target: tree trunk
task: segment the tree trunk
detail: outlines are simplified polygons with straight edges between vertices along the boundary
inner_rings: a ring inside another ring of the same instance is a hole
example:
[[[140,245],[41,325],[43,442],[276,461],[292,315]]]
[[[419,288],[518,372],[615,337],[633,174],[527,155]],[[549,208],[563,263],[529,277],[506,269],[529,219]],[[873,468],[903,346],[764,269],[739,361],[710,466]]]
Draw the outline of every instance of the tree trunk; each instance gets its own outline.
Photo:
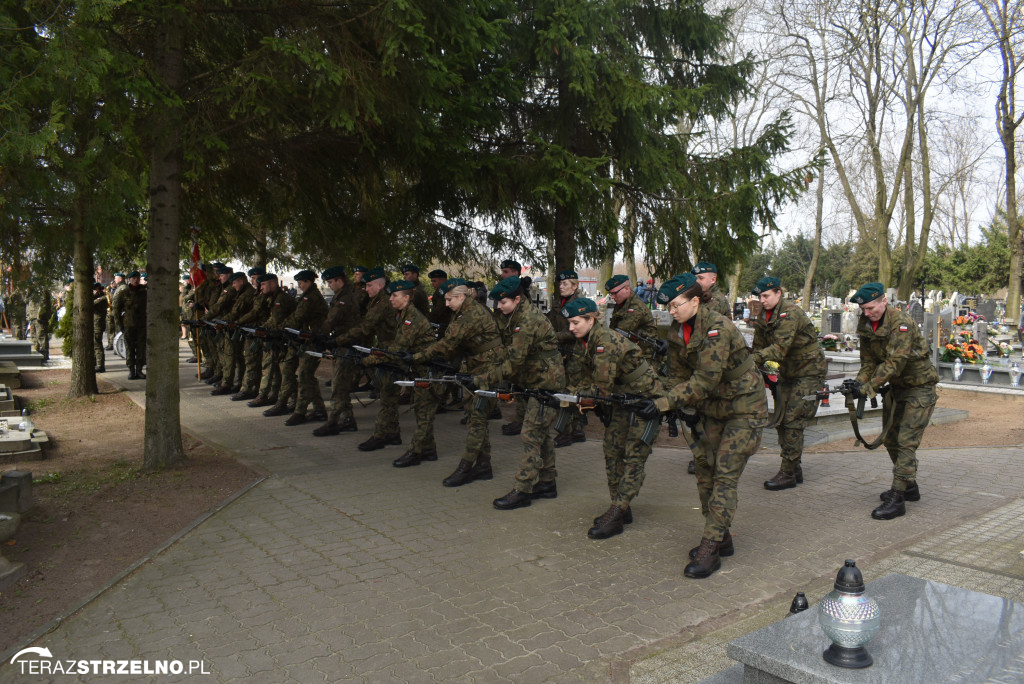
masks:
[[[555,210],[554,241],[554,258],[555,274],[563,270],[577,268],[576,259],[575,228],[572,213],[566,206],[558,205]]]
[[[267,268],[268,256],[268,246],[267,231],[265,227],[261,226],[255,230],[256,238],[256,255],[254,267]]]
[[[815,235],[813,244],[812,255],[802,292],[802,309],[810,312],[810,302],[814,278],[820,255],[823,220],[824,174],[819,170],[817,181],[816,194]]]
[[[72,232],[74,236],[74,246],[73,261],[75,283],[73,301],[74,312],[73,325],[71,382],[68,393],[68,398],[74,398],[92,395],[98,392],[95,371],[93,301],[92,287],[94,276],[94,267],[91,247],[87,243],[80,207],[77,207],[72,222]]]
[[[180,425],[177,292],[180,218],[182,153],[179,137],[182,130],[180,108],[166,103],[154,113],[150,185],[150,219],[147,262],[149,281],[147,297],[147,361],[146,412],[143,469],[151,470],[175,464],[184,460]],[[180,18],[172,9],[166,13],[163,33],[155,50],[154,71],[159,83],[172,95],[181,87],[184,75],[183,31]]]

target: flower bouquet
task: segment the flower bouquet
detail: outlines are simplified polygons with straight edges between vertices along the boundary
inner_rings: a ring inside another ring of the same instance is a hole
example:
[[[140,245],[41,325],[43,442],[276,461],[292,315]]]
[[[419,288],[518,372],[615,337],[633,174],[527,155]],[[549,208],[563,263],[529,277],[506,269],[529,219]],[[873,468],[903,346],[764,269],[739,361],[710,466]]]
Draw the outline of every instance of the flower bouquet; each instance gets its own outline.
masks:
[[[965,363],[978,363],[984,360],[984,351],[981,345],[976,341],[970,338],[960,341],[957,340],[956,336],[951,335],[943,350],[940,361],[945,362],[953,362],[958,359]]]
[[[819,342],[822,348],[826,351],[837,351],[840,339],[836,334],[827,334],[820,337]]]

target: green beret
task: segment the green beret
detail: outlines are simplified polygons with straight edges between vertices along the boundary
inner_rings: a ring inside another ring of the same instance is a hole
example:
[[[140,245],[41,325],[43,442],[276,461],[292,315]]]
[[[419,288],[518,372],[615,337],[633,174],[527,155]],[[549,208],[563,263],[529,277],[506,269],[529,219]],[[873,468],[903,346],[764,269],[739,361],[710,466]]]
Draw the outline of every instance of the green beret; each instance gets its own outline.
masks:
[[[225,264],[221,262],[217,261],[216,261],[212,263],[212,265],[215,269],[218,268],[225,267]]]
[[[515,260],[507,259],[500,263],[500,269],[513,269],[522,272],[522,267],[520,263]]]
[[[94,282],[93,285],[93,289],[103,289],[103,285],[102,284],[98,282]]]
[[[718,274],[717,267],[713,263],[702,261],[696,264],[691,271],[692,274],[697,275],[709,272]]]
[[[189,280],[191,278],[190,274],[187,273],[182,275],[182,280],[185,281]]]
[[[140,272],[136,270],[134,270],[127,274],[128,279],[129,278],[140,277]]]
[[[367,282],[378,279],[387,277],[386,273],[382,267],[374,267],[374,268],[367,270],[363,280]]]
[[[221,265],[216,267],[216,271],[217,275],[228,274],[233,273],[233,269],[225,265]]]
[[[757,281],[751,292],[755,295],[758,295],[769,290],[781,288],[781,281],[777,277],[766,276]]]
[[[140,277],[144,278],[148,278],[148,274],[145,270],[140,273]]]
[[[629,278],[625,275],[619,274],[620,275],[615,275],[606,281],[605,286],[606,291],[610,291],[615,288],[623,284],[628,282]]]
[[[126,276],[124,272],[115,272],[114,275],[116,277],[120,277],[125,278]]]
[[[316,275],[314,271],[306,269],[300,271],[294,275],[294,280],[299,281],[309,281],[311,282],[316,280]]]
[[[410,281],[406,280],[399,280],[389,283],[385,289],[389,295],[398,292],[414,290],[416,285]]]
[[[266,269],[261,267],[253,267],[247,270],[247,276],[261,276],[266,274]]]
[[[402,266],[402,272],[413,272],[418,273],[421,271],[417,265],[410,263],[408,263]]]
[[[578,297],[565,305],[561,311],[562,315],[566,318],[572,318],[584,314],[598,311],[597,305],[593,300],[583,297]]]
[[[367,267],[359,265],[358,265],[352,268],[353,273],[365,273],[369,271]]]
[[[503,298],[513,298],[521,293],[521,278],[518,276],[509,276],[498,283],[493,287],[489,294],[490,298],[496,302]]]
[[[455,277],[456,278],[450,278],[439,286],[438,290],[442,296],[445,295],[454,288],[458,286],[469,286],[469,282],[463,279]]]
[[[333,266],[323,271],[321,278],[326,281],[331,279],[343,277],[345,273],[343,266],[337,265],[338,266]]]
[[[661,304],[667,304],[697,283],[696,276],[691,272],[685,272],[675,276],[662,284],[658,290],[657,301]]]
[[[271,273],[269,274],[264,274],[258,277],[257,282],[262,283],[272,281],[277,282],[278,278],[276,274]]]
[[[229,279],[229,283],[239,279],[243,280],[247,280],[247,275],[243,272],[234,272]]]
[[[559,272],[556,276],[554,281],[559,282],[570,279],[577,280],[579,277],[576,271],[569,269]]]
[[[448,275],[444,270],[436,269],[428,273],[428,278],[432,279],[436,278],[447,279]]]
[[[855,292],[850,301],[859,305],[867,303],[883,297],[885,293],[885,288],[883,284],[879,282],[871,282],[865,284]]]

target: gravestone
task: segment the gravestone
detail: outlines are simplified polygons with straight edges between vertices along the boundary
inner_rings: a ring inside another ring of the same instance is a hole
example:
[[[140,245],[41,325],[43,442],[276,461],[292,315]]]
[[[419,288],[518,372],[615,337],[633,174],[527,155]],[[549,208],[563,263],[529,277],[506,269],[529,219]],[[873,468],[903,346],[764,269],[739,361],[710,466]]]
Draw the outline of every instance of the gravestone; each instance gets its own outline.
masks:
[[[842,311],[827,311],[823,312],[821,329],[822,333],[827,333],[838,334],[842,332]]]
[[[907,312],[914,321],[919,325],[923,324],[924,308],[918,300],[915,299],[910,301],[908,305]]]
[[[841,319],[841,331],[843,334],[856,335],[860,312],[859,311],[859,307],[851,306],[851,310],[843,312]]]
[[[936,313],[926,312],[923,314],[922,327],[922,333],[930,348],[934,348],[938,347],[938,317]]]
[[[938,343],[944,345],[947,341],[952,333],[952,321],[954,317],[953,308],[946,308],[939,313],[937,321],[938,331]]]
[[[988,338],[988,327],[986,322],[979,320],[973,324],[973,331],[974,339],[980,344],[986,355],[987,355],[989,349]]]
[[[986,300],[978,304],[975,310],[977,314],[985,318],[986,321],[992,322],[996,321],[996,300]]]

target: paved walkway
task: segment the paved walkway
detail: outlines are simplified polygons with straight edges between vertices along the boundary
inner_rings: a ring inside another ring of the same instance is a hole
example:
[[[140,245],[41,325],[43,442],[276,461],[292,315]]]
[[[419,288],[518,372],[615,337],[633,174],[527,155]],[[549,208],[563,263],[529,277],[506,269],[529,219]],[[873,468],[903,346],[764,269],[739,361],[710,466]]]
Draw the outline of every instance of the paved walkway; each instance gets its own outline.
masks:
[[[634,504],[635,522],[618,538],[590,541],[585,530],[608,505],[600,443],[593,440],[558,450],[559,496],[512,512],[495,511],[490,502],[511,488],[520,450],[516,438],[501,437],[498,421],[491,421],[495,479],[450,490],[439,483],[456,465],[465,434],[457,413],[437,416],[440,461],[400,471],[389,465],[404,446],[365,454],[354,449],[368,434],[376,406],[355,408],[361,432],[315,439],[311,426],[283,427],[283,418],[265,418],[242,403],[209,396],[209,387],[194,380],[194,365],[182,366],[182,423],[190,432],[266,470],[272,476],[216,514],[37,642],[59,658],[204,660],[212,682],[391,682],[694,681],[729,666],[722,643],[780,617],[795,591],[805,590],[812,600],[824,594],[837,565],[854,557],[870,581],[893,569],[947,581],[958,573],[985,573],[985,579],[964,579],[991,593],[996,584],[1020,600],[1024,565],[1020,557],[1024,448],[936,449],[921,452],[921,500],[897,521],[874,522],[868,514],[889,482],[890,461],[884,452],[851,451],[809,456],[804,464],[806,483],[795,489],[769,494],[760,484],[778,469],[777,451],[767,447],[751,459],[740,485],[740,508],[733,528],[737,551],[711,579],[699,581],[682,577],[687,550],[699,542],[702,526],[693,478],[684,473],[689,451],[674,445],[656,447],[651,457],[642,494]],[[142,402],[142,383],[129,383],[115,358],[106,377],[132,389],[132,397]],[[412,435],[412,415],[402,406],[402,435]],[[9,667],[3,667],[0,681],[26,681]],[[118,681],[153,680],[149,677],[119,676]],[[1001,565],[991,564],[998,546]]]

